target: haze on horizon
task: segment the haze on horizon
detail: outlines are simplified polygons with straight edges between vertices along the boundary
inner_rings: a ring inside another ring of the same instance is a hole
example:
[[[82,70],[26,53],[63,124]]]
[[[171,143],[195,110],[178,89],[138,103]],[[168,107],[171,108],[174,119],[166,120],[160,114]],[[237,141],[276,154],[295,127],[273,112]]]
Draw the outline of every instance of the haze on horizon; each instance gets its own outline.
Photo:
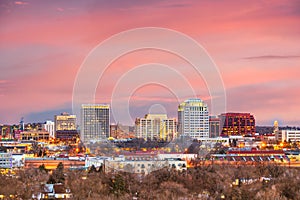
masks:
[[[54,115],[64,111],[71,112],[73,85],[81,65],[90,51],[103,41],[113,35],[130,29],[144,27],[162,27],[178,31],[191,37],[204,47],[217,66],[222,77],[226,91],[228,112],[249,112],[255,115],[258,125],[272,125],[274,120],[278,120],[280,125],[300,125],[300,96],[298,92],[300,88],[300,1],[294,0],[254,1],[193,1],[183,0],[162,1],[116,0],[112,1],[96,0],[76,0],[72,1],[60,0],[22,0],[18,1],[2,0],[0,6],[0,124],[18,123],[21,117],[25,117],[25,122],[52,120]],[[116,60],[99,80],[96,96],[96,103],[110,103],[111,93],[118,80],[125,74],[136,66],[151,63],[161,63],[171,66],[188,79],[189,83],[196,91],[198,97],[208,102],[211,98],[204,81],[193,76],[190,64],[169,53],[152,50],[144,50],[131,53]],[[156,84],[149,84],[138,88],[130,94],[130,113],[133,118],[143,116],[156,105],[172,117],[176,117],[178,102],[171,90]],[[175,79],[170,79],[169,83],[184,91],[183,85]],[[156,37],[163,42],[177,43],[167,38]],[[160,75],[167,79],[171,76],[166,73]]]

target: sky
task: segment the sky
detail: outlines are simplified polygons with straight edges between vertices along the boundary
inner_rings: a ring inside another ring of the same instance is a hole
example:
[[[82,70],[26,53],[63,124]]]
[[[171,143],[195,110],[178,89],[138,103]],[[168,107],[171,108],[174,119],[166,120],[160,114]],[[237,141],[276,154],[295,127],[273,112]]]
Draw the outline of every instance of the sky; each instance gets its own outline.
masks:
[[[89,56],[101,43],[122,32],[142,27],[157,27],[176,31],[189,37],[203,47],[215,65],[221,78],[226,96],[226,112],[250,112],[255,116],[257,125],[273,125],[274,120],[278,120],[280,125],[291,125],[300,126],[300,78],[300,0],[249,1],[231,0],[226,1],[218,0],[159,0],[144,1],[138,0],[42,0],[28,0],[24,1],[0,0],[0,124],[9,124],[18,123],[23,116],[26,122],[43,122],[64,111],[72,113],[73,90],[75,84],[81,84],[77,79],[82,70],[85,62],[89,61]],[[218,82],[211,76],[198,76],[189,62],[169,52],[145,48],[115,58],[99,78],[95,93],[95,102],[111,104],[114,99],[128,102],[129,118],[124,115],[112,117],[111,121],[132,125],[135,117],[142,117],[149,112],[165,112],[171,117],[177,117],[177,105],[194,94],[211,105],[211,101],[219,96],[212,96],[209,89],[212,82]],[[183,44],[171,37],[158,34],[154,36],[146,32],[141,37],[155,38],[156,42],[182,48]],[[139,38],[132,37],[125,41],[104,46],[104,56],[109,56],[111,52],[117,48],[126,48],[136,43]],[[99,60],[92,63],[96,70],[102,67]],[[193,58],[202,57],[190,49],[190,53]],[[91,76],[86,76],[87,82]],[[114,109],[119,109],[117,104]]]

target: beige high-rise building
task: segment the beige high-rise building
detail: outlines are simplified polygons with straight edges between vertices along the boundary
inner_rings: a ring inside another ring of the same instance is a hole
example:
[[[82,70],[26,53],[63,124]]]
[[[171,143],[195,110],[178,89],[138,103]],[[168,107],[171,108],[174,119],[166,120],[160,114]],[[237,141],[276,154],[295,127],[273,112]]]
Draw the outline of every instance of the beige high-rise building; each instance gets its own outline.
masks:
[[[168,118],[166,114],[148,114],[143,118],[137,118],[135,122],[135,125],[136,137],[140,138],[144,138],[146,140],[151,140],[156,139],[165,140],[169,141],[176,137],[177,131],[177,123],[175,118]]]
[[[54,121],[55,127],[55,132],[59,130],[76,130],[76,115],[70,115],[69,113],[63,112],[65,113],[61,113],[61,115],[55,115]]]

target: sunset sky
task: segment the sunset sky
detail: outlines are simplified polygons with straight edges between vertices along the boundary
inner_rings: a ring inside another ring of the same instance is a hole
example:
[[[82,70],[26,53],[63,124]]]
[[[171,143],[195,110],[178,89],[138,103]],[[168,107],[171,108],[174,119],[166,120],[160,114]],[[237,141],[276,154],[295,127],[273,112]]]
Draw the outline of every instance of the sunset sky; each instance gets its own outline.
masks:
[[[130,29],[146,27],[159,27],[171,29],[182,33],[196,40],[207,52],[215,63],[223,80],[226,93],[228,112],[249,112],[255,115],[258,125],[272,125],[274,120],[278,120],[280,125],[300,125],[300,0],[251,1],[235,0],[197,0],[193,1],[175,0],[153,0],[149,1],[135,0],[33,0],[22,1],[0,0],[0,124],[18,123],[22,116],[26,122],[42,122],[64,111],[72,112],[72,100],[73,86],[81,66],[88,54],[99,44],[113,35]],[[99,82],[96,94],[96,103],[110,103],[113,89],[126,74],[137,66],[149,63],[160,63],[170,66],[180,72],[180,78],[185,77],[196,92],[198,97],[206,101],[211,99],[204,81],[193,76],[190,64],[169,53],[149,49],[131,53],[113,61]],[[129,94],[124,93],[124,99],[130,99],[130,113],[132,118],[142,117],[152,108],[165,110],[169,116],[176,117],[178,102],[185,99],[176,99],[170,88],[162,87],[159,83],[141,85]],[[156,74],[181,91],[188,98],[189,94],[184,87],[184,79],[173,79],[171,73]],[[144,72],[134,76],[131,81],[153,75],[147,73],[144,67]],[[167,42],[177,45],[172,39],[157,36],[158,41]],[[130,123],[129,119],[118,119],[122,123]],[[127,44],[116,44],[116,46],[108,47],[107,51],[117,46]],[[129,87],[126,82],[121,82],[123,87]]]

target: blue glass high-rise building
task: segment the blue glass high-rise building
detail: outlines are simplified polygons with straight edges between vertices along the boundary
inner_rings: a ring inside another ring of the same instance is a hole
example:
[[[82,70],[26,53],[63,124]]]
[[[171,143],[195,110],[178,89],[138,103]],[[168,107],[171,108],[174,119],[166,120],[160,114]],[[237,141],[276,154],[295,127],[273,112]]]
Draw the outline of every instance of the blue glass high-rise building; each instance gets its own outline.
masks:
[[[81,140],[85,142],[87,142],[92,141],[90,140],[97,141],[102,140],[108,138],[110,133],[110,115],[109,117],[110,110],[109,105],[99,104],[83,104],[81,108]]]

